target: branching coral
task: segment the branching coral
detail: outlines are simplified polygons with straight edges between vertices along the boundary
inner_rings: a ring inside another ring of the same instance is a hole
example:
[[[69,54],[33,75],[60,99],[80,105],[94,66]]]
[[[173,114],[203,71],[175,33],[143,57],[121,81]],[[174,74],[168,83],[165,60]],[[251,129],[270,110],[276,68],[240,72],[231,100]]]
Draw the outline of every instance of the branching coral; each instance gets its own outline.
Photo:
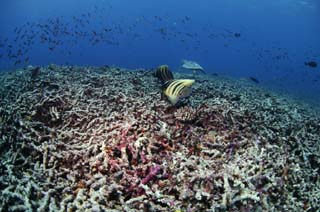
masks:
[[[178,209],[185,211],[289,211],[316,210],[319,206],[319,117],[304,106],[254,87],[243,86],[235,81],[214,77],[194,85],[194,95],[190,96],[187,107],[172,107],[161,98],[158,86],[151,73],[142,70],[126,71],[115,67],[109,68],[62,66],[41,67],[41,71],[35,75],[27,71],[19,71],[3,74],[1,78],[0,95],[0,152],[1,156],[0,173],[0,211],[75,211],[79,210],[98,211],[171,211]]]

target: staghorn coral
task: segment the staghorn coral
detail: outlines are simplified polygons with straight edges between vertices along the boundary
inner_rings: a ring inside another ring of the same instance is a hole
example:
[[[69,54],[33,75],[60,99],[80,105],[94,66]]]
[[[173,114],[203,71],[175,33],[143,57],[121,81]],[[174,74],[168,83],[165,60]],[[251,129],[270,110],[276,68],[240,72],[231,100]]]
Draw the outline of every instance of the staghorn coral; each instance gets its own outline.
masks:
[[[26,69],[1,75],[0,98],[0,152],[1,156],[0,173],[0,211],[171,211],[178,209],[186,211],[288,211],[317,210],[319,206],[319,118],[316,111],[310,111],[308,107],[287,98],[253,87],[244,86],[239,82],[223,78],[198,79],[200,83],[194,84],[194,94],[189,99],[189,105],[180,108],[172,107],[165,101],[161,100],[158,85],[151,72],[140,70],[129,71],[114,67],[83,67],[50,65],[42,68],[34,79]]]
[[[180,108],[177,109],[174,113],[174,118],[179,121],[186,123],[195,123],[199,121],[204,116],[206,116],[204,110],[205,105],[202,105],[195,108],[188,106],[184,106]]]

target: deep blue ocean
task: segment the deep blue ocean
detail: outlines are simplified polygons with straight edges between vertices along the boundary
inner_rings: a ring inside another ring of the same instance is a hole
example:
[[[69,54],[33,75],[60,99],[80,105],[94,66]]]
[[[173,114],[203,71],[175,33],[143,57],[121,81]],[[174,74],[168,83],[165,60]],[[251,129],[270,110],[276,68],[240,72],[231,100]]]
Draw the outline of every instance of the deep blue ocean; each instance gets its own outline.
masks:
[[[316,104],[320,102],[320,2],[316,0],[270,0],[266,1],[250,0],[175,0],[141,0],[137,1],[129,0],[57,0],[53,1],[35,0],[24,1],[20,0],[2,0],[0,10],[0,69],[4,71],[25,67],[29,65],[65,64],[74,65],[90,65],[94,66],[113,65],[132,69],[141,68],[150,69],[162,64],[168,64],[173,71],[181,71],[181,60],[186,59],[196,61],[203,66],[207,73],[214,73],[240,79],[251,77],[257,80],[261,86],[289,94],[308,102]]]

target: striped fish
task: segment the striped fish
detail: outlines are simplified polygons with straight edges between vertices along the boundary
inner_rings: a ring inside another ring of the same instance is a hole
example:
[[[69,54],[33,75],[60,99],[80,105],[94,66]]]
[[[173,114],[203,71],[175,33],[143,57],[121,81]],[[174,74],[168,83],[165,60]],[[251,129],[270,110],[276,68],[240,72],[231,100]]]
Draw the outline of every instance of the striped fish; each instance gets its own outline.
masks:
[[[166,65],[163,65],[159,66],[156,70],[154,75],[161,80],[162,83],[165,83],[170,80],[173,80],[173,75],[171,71],[170,71],[168,66]]]
[[[195,81],[196,80],[186,79],[180,79],[178,80],[174,80],[168,81],[164,84],[163,88],[163,92],[167,97],[170,102],[174,105],[182,98],[189,96],[191,92],[191,88],[190,87]]]

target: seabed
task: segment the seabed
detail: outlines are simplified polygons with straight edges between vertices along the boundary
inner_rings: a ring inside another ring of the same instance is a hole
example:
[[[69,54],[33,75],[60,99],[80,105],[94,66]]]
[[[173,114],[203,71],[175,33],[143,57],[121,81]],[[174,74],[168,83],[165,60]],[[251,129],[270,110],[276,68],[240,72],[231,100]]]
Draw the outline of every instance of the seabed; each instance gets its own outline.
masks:
[[[218,76],[198,76],[194,85],[192,95],[173,108],[166,99],[161,98],[160,84],[151,71],[141,70],[127,70],[115,67],[83,67],[50,65],[46,67],[31,67],[1,74],[0,79],[0,152],[1,156],[0,173],[0,211],[194,211],[318,211],[320,206],[319,154],[320,150],[320,122],[319,111],[313,110],[307,105],[289,98],[258,87],[252,83],[228,79]],[[175,73],[175,78],[189,78],[190,76]]]

